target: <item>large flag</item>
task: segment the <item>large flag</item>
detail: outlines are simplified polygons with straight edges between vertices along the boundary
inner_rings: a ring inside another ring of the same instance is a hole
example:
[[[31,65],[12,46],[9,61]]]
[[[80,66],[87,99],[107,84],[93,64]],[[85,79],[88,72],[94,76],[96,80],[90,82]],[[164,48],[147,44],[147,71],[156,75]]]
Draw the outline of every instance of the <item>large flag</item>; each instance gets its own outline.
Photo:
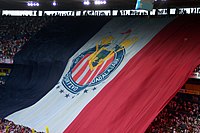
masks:
[[[173,20],[173,18],[115,18],[107,24],[76,53],[70,59],[63,74],[58,83],[49,93],[34,105],[23,110],[17,112],[8,116],[7,119],[14,121],[15,123],[25,125],[40,131],[44,131],[47,125],[51,133],[59,133],[63,132],[68,133],[95,133],[108,133],[113,132],[117,133],[126,132],[140,133],[145,131],[148,126],[151,122],[184,83],[192,71],[200,61],[200,42],[198,38],[200,31],[200,18],[195,20],[180,18]]]

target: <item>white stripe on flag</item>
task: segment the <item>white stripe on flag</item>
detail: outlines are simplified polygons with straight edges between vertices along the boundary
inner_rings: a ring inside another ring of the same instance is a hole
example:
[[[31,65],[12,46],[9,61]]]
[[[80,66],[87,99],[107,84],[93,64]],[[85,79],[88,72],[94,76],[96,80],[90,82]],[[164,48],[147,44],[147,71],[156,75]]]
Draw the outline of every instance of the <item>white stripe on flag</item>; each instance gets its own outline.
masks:
[[[105,65],[107,61],[108,60],[104,61],[104,62],[101,66],[101,67],[94,77],[91,81],[93,81],[93,80],[99,73],[103,68]],[[96,70],[95,71],[94,70],[85,82],[84,85],[88,83],[89,79],[91,78]]]
[[[78,83],[84,78],[88,78],[84,76],[86,75],[88,71],[90,71],[89,63],[86,68],[80,76],[76,81],[76,83]]]
[[[72,74],[72,78],[73,77],[81,70],[82,66],[86,65],[84,64],[89,60],[87,59],[91,56],[88,56],[88,57],[83,60],[83,61],[76,69]]]

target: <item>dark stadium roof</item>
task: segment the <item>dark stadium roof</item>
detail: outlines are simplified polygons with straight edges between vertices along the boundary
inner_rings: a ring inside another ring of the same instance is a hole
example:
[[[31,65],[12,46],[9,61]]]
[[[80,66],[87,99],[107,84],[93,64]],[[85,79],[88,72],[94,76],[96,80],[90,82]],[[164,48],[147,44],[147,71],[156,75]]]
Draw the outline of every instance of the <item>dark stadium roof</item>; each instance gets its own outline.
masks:
[[[82,4],[83,0],[56,0],[58,4],[58,6],[54,7],[50,4],[54,1],[52,0],[0,0],[0,9],[31,9],[56,10],[73,10],[92,9],[134,9],[136,1],[137,0],[107,0],[107,5],[95,6],[92,4],[88,6],[85,6]],[[157,2],[155,2],[155,7],[168,7],[166,6],[175,7],[179,6],[177,7],[195,6],[199,6],[200,4],[200,0],[166,0],[166,2],[163,2],[163,0],[157,0]],[[26,2],[29,1],[36,1],[40,3],[40,6],[38,7],[27,7]],[[95,0],[91,0],[89,1],[93,1]]]

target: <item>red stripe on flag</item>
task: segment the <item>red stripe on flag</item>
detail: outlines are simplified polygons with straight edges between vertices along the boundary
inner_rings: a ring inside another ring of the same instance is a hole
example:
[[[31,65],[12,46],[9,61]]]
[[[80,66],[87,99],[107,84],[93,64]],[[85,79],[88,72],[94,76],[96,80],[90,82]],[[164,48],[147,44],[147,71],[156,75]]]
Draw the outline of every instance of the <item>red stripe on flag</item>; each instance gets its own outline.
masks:
[[[77,73],[72,77],[75,82],[82,74],[85,70],[89,63],[89,61],[87,61],[78,72],[79,73]]]
[[[79,83],[79,85],[83,85],[85,82],[89,77],[92,73],[91,69],[90,71],[89,69],[88,71],[84,77]],[[95,70],[94,69],[94,71],[95,71]]]
[[[112,56],[110,59],[107,60],[106,64],[103,66],[102,70],[101,68],[103,64],[100,65],[97,69],[94,74],[91,76],[91,78],[89,79],[88,83],[92,82],[93,79],[95,78],[95,76],[96,76],[102,73],[103,71],[105,71],[108,66],[111,64],[114,58],[114,56]],[[99,70],[100,70],[100,73]],[[101,69],[101,70],[100,69]],[[97,74],[98,73],[98,74]]]
[[[83,61],[85,59],[89,56],[90,56],[90,54],[86,54],[84,57],[84,58],[81,59],[75,66],[72,70],[72,74],[77,68]]]
[[[189,17],[182,18],[178,18],[169,24],[150,41],[138,54],[133,57],[113,80],[103,88],[100,92],[82,111],[64,132],[65,133],[69,133],[73,132],[80,133],[129,133],[143,133],[167,102],[173,97],[186,81],[193,70],[200,62],[200,41],[199,37],[200,33],[200,17]]]
[[[125,32],[120,33],[123,34],[127,34],[133,32],[131,31],[133,30],[129,29]]]
[[[102,67],[102,63],[95,71],[88,81],[87,83],[93,82],[92,81],[97,74],[101,67]]]

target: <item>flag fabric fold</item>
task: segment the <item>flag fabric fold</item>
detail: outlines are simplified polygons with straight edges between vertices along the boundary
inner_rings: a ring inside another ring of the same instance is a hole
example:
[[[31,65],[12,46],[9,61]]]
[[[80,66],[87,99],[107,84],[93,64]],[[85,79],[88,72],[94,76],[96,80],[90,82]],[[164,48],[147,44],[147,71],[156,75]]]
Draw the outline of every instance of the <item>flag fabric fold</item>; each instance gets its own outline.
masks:
[[[7,119],[14,121],[15,123],[25,125],[40,131],[44,131],[46,125],[52,133],[71,132],[93,132],[97,133],[108,132],[144,132],[153,119],[167,102],[178,90],[188,77],[191,72],[200,61],[200,58],[198,53],[200,48],[199,43],[198,36],[200,29],[195,27],[199,25],[199,19],[193,22],[180,18],[173,20],[174,18],[122,18],[115,18],[107,24],[79,50],[72,56],[67,65],[65,70],[58,83],[48,94],[35,104],[8,116]]]
[[[200,62],[199,49],[200,51],[199,31],[200,17],[195,18],[190,17],[186,18],[179,18],[168,25],[160,32],[138,53],[133,57],[112,81],[107,84],[104,88],[83,110],[80,114],[65,131],[65,133],[70,132],[95,132],[99,133],[104,132],[113,132],[118,133],[125,132],[140,133],[144,132],[148,126],[171,98],[173,97],[186,81],[189,76],[194,69]]]

